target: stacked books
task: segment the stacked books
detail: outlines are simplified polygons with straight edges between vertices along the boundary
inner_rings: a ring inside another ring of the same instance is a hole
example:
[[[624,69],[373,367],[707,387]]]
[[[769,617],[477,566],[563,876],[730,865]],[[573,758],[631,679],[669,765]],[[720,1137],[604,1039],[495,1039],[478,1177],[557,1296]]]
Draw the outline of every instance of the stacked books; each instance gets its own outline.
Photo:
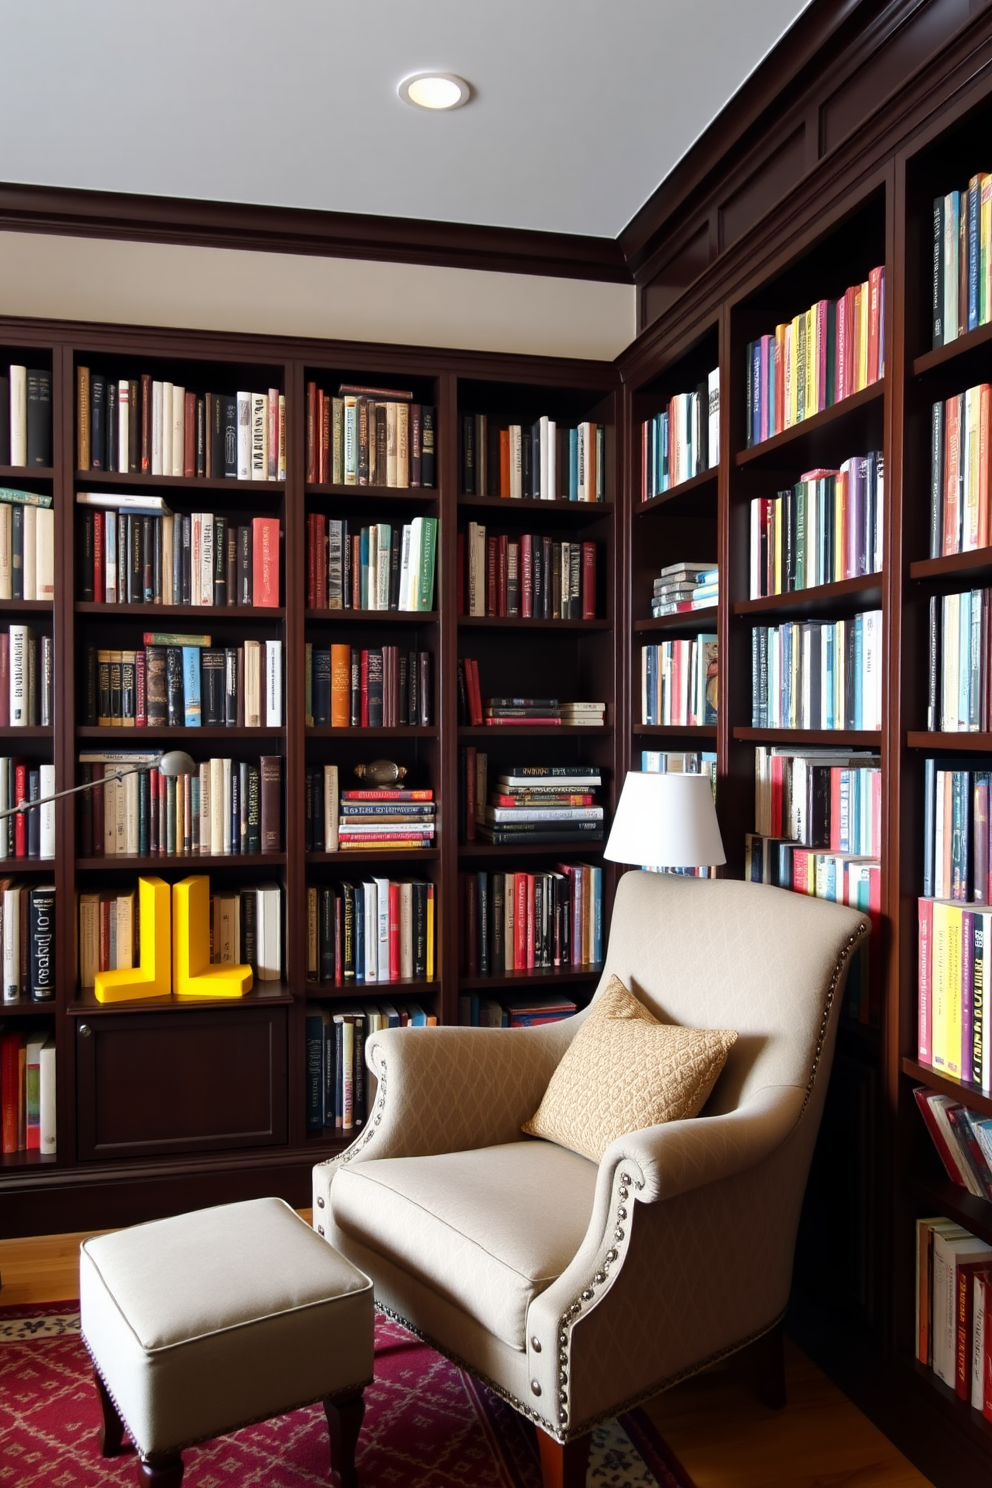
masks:
[[[882,612],[874,609],[837,622],[788,622],[779,626],[755,626],[752,631],[752,726],[763,728],[781,728],[878,730],[881,726],[882,679],[881,674]]]
[[[786,323],[747,345],[746,360],[748,369],[746,422],[747,446],[752,447],[876,382],[884,373],[885,301],[885,267],[872,268],[866,281],[848,288],[838,300],[821,300]]]
[[[325,392],[313,381],[307,383],[307,483],[408,488],[435,486],[435,406],[413,402],[413,391],[340,384],[337,397]]]
[[[172,513],[161,497],[139,493],[126,494],[79,492],[76,499],[81,508],[78,538],[79,589],[82,600],[111,604],[162,604],[169,605],[278,607],[280,599],[280,523],[278,517],[258,517],[241,521],[210,512]]]
[[[480,617],[513,617],[572,620],[596,618],[597,546],[594,542],[559,541],[533,534],[515,536],[487,534],[485,525],[469,521],[467,532],[458,535],[458,614]]]
[[[55,885],[49,884],[25,883],[11,877],[0,878],[0,944],[2,948],[2,983],[4,1004],[23,1001],[53,1003],[56,993]]]
[[[435,805],[433,789],[372,789],[339,791],[338,765],[325,764],[307,766],[305,785],[305,850],[312,852],[362,851],[413,849],[431,846],[435,835]]]
[[[591,701],[576,701],[574,702],[563,702],[560,706],[561,723],[572,726],[602,727],[606,720],[606,703]]]
[[[55,857],[55,807],[50,804],[8,817],[0,823],[0,857],[48,859]],[[10,808],[24,801],[37,800],[51,796],[55,790],[55,769],[53,764],[30,765],[20,758],[4,756],[0,758],[0,809]]]
[[[481,722],[486,726],[509,726],[560,725],[562,721],[558,700],[553,698],[496,697],[484,699]]]
[[[433,980],[435,959],[435,885],[424,881],[392,881],[382,876],[349,882],[307,887],[307,980],[335,985]]]
[[[430,726],[433,716],[433,655],[427,651],[406,651],[394,646],[356,648],[342,644],[320,647],[305,643],[305,717],[307,726],[359,727]]]
[[[992,388],[985,383],[969,388],[963,393],[932,405],[931,416],[930,557],[938,557],[983,548],[990,544],[989,484],[990,403]]]
[[[694,392],[676,395],[660,413],[642,423],[641,468],[641,500],[648,500],[719,464],[719,368],[712,370]]]
[[[587,420],[570,429],[543,415],[530,426],[492,422],[486,414],[464,414],[461,422],[462,494],[513,499],[559,500],[598,502],[605,501],[605,429]]]
[[[77,466],[80,471],[104,471],[188,478],[230,478],[259,481],[286,480],[285,396],[275,387],[263,392],[199,393],[143,373],[138,379],[118,379],[77,365]]]
[[[185,635],[166,632],[144,633],[145,647],[132,650],[112,650],[87,644],[83,651],[83,720],[87,725],[133,727],[281,727],[283,721],[282,642],[278,640],[247,640],[240,646],[213,649],[209,635]]]
[[[992,1422],[992,1247],[953,1221],[937,1215],[916,1220],[916,1296],[918,1300],[915,1353],[919,1362],[928,1367],[963,1401]]]
[[[459,1025],[490,1027],[532,1027],[560,1021],[575,1014],[578,1006],[568,998],[516,999],[499,1001],[470,992],[459,995]]]
[[[880,451],[847,460],[838,470],[816,469],[806,473],[792,489],[752,500],[750,508],[750,598],[759,598],[882,571],[883,456]]]
[[[477,821],[477,834],[495,845],[518,845],[530,843],[600,842],[603,838],[604,808],[596,802],[595,792],[603,784],[599,767],[582,765],[554,766],[509,765],[501,767],[492,782],[492,789],[483,802]]]
[[[30,727],[52,725],[53,716],[54,674],[54,655],[52,638],[47,635],[38,636],[29,626],[12,623],[6,630],[0,631],[0,726]]]
[[[966,188],[936,197],[933,204],[933,348],[938,348],[989,322],[992,314],[992,175],[979,173],[972,176]]]
[[[13,488],[0,487],[0,599],[54,600],[54,514],[51,495],[23,491]]]
[[[280,980],[282,973],[282,888],[273,882],[210,893],[211,964],[249,964],[257,980]],[[135,888],[80,893],[78,907],[80,988],[93,989],[97,972],[132,968],[139,959],[140,930],[137,892]]]
[[[80,794],[78,808],[80,852],[82,857],[224,855],[278,853],[282,846],[282,756],[264,756],[253,762],[219,758],[201,761],[196,775],[174,778],[163,777],[157,768],[160,751],[94,751],[79,754],[80,783],[106,780],[106,784]],[[133,771],[119,780],[113,777],[120,770]]]
[[[990,771],[967,763],[928,758],[924,762],[923,834],[923,892],[925,896],[960,901],[992,902],[992,877],[990,819]]]
[[[8,1025],[0,1030],[0,1149],[3,1153],[34,1152],[50,1157],[56,1154],[56,1112],[55,1039],[47,1029],[14,1029]]]
[[[717,605],[719,571],[716,564],[676,562],[661,569],[660,576],[653,581],[651,612],[653,617],[685,612]]]
[[[460,903],[463,915],[461,940],[462,972],[468,975],[502,975],[506,972],[597,965],[603,956],[603,889],[601,868],[581,863],[558,863],[553,871],[478,872],[461,874]]]
[[[306,1004],[306,1080],[307,1130],[315,1134],[323,1130],[341,1133],[363,1127],[374,1105],[377,1087],[376,1077],[365,1063],[365,1043],[372,1034],[384,1028],[434,1026],[438,1018],[415,1002],[405,1001],[401,1003],[382,1002],[347,1008],[312,1002]]]
[[[309,513],[307,520],[307,608],[322,610],[331,609],[430,611],[433,607],[437,533],[437,517],[419,516],[402,525],[382,522],[359,527],[345,519],[327,518],[321,513]]]
[[[669,640],[641,647],[641,722],[646,725],[663,726],[695,726],[715,724],[717,716],[718,664],[718,642],[715,634],[701,634],[695,637]]]
[[[0,465],[31,468],[46,468],[52,465],[51,374],[47,369],[28,368],[22,365],[10,365],[0,373]]]

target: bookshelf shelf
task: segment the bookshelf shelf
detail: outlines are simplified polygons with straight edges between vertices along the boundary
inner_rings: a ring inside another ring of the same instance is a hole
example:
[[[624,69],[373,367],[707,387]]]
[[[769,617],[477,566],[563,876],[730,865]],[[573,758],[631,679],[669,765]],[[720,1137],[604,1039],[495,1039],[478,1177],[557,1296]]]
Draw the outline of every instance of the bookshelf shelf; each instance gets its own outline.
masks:
[[[57,1156],[45,1154],[36,1151],[0,1154],[0,1169],[35,1169],[49,1167],[55,1167],[59,1160]]]
[[[243,494],[271,494],[278,497],[286,490],[286,481],[247,481],[228,478],[185,477],[91,470],[87,471],[75,470],[74,481],[77,488],[104,487],[128,488],[137,491],[148,489],[161,491],[168,489],[192,493],[206,491],[225,492],[233,496]]]
[[[877,608],[881,606],[883,575],[870,574],[802,590],[734,602],[731,612],[736,616],[758,617],[762,615],[799,612],[810,618],[838,613],[842,609],[841,601],[849,601],[858,607]]]
[[[789,468],[821,463],[829,464],[833,461],[827,451],[837,447],[837,437],[853,451],[870,438],[870,421],[864,416],[875,408],[880,413],[885,393],[885,379],[883,378],[831,407],[821,411],[753,447],[739,450],[733,459],[738,468]],[[827,457],[820,461],[821,452]]]
[[[693,737],[700,739],[716,739],[718,734],[718,725],[671,725],[649,724],[632,724],[632,733],[636,736],[657,736],[677,738]]]
[[[143,740],[176,739],[194,743],[197,739],[263,740],[281,736],[286,732],[285,726],[257,727],[217,726],[213,725],[197,727],[169,726],[116,727],[84,725],[75,729],[78,739],[102,740],[107,748],[139,748]]]
[[[992,1095],[969,1082],[960,1081],[914,1059],[904,1058],[901,1065],[903,1073],[937,1091],[950,1097],[983,1116],[992,1117]]]
[[[24,614],[37,614],[52,615],[53,611],[52,601],[41,600],[5,599],[0,601],[0,611],[13,615]]]
[[[521,499],[468,495],[458,496],[458,505],[460,510],[500,511],[512,520],[529,524],[535,521],[539,523],[546,517],[554,519],[572,519],[581,523],[612,516],[614,509],[614,502],[582,502],[559,499],[553,500]]]
[[[468,858],[485,857],[511,860],[516,856],[552,856],[559,859],[579,856],[584,859],[589,856],[598,857],[602,854],[603,840],[583,841],[580,835],[579,840],[568,840],[547,844],[524,843],[509,845],[495,844],[479,841],[458,845],[458,857]]]
[[[324,483],[306,483],[303,493],[308,497],[326,497],[349,500],[397,502],[421,505],[439,500],[439,490],[434,487],[385,487],[365,485],[343,485]]]
[[[55,471],[49,466],[13,466],[0,464],[0,481],[5,483],[9,481],[16,483],[32,480],[52,481]]]
[[[632,511],[635,518],[645,517],[661,509],[671,508],[689,498],[697,502],[701,495],[716,497],[719,469],[711,468],[646,500],[634,501]]]
[[[396,862],[415,861],[437,861],[440,857],[440,851],[437,847],[427,848],[389,848],[377,849],[373,847],[359,850],[345,849],[335,853],[317,852],[310,851],[305,854],[305,860],[308,865],[337,865],[344,874],[351,871],[346,865],[355,863],[356,867],[363,862],[382,861]]]
[[[984,732],[959,732],[955,731],[943,732],[908,731],[906,735],[906,746],[911,749],[938,750],[952,750],[956,752],[985,752],[992,751],[992,733]]]
[[[992,568],[992,547],[984,547],[937,558],[916,561],[910,564],[909,574],[911,579],[919,581],[937,580],[947,577],[983,577],[987,579]]]
[[[6,725],[0,727],[0,741],[7,740],[14,741],[19,739],[23,740],[32,739],[49,739],[53,737],[53,727],[49,725],[25,726],[14,726]]]
[[[551,983],[566,985],[581,983],[600,976],[602,971],[602,963],[592,963],[574,967],[533,968],[486,975],[461,975],[458,982],[462,989],[477,991],[505,989],[531,989],[545,991]]]
[[[334,610],[306,609],[303,616],[307,622],[352,626],[375,625],[412,625],[437,623],[439,617],[437,611],[363,610],[350,609]]]
[[[867,730],[825,730],[777,729],[737,726],[732,729],[732,737],[738,741],[774,744],[795,744],[797,748],[812,744],[834,746],[838,748],[881,748],[882,732]]]
[[[53,1015],[58,1011],[54,1000],[45,1001],[23,1000],[12,1002],[0,1002],[0,1019],[9,1016],[36,1016],[48,1014]]]
[[[912,372],[915,377],[923,377],[934,372],[948,370],[955,361],[966,359],[970,353],[986,351],[992,339],[992,323],[987,323],[957,338],[941,347],[927,352],[915,358],[912,363]]]
[[[357,998],[390,1000],[394,996],[415,994],[419,997],[432,998],[439,994],[442,985],[439,979],[427,980],[412,978],[400,978],[375,982],[360,982],[352,980],[345,983],[307,981],[306,986],[307,997],[344,1000],[352,1002]]]
[[[951,1218],[980,1238],[992,1244],[992,1203],[971,1194],[961,1186],[953,1183],[945,1177],[933,1183],[918,1177],[911,1178],[911,1186],[926,1213],[941,1214]]]
[[[463,725],[458,727],[458,737],[463,738],[486,738],[522,736],[526,738],[545,737],[603,736],[612,733],[612,725],[607,724],[601,725],[530,725],[524,724],[507,726]]]
[[[528,617],[458,616],[459,629],[523,628],[544,631],[577,632],[589,632],[612,630],[612,623],[609,619],[567,620],[540,619]]]
[[[271,853],[253,854],[196,854],[174,855],[158,854],[146,856],[110,856],[76,857],[76,869],[81,872],[105,872],[128,871],[144,874],[171,870],[179,872],[186,870],[192,873],[216,869],[258,869],[284,866],[287,860],[286,853]]]
[[[715,605],[691,611],[635,620],[633,628],[636,633],[647,633],[670,630],[701,631],[709,630],[716,623],[719,611]]]
[[[11,874],[34,873],[54,875],[57,859],[42,859],[35,857],[14,857],[0,860],[0,876],[6,876]]]
[[[74,608],[78,615],[110,619],[115,617],[144,618],[150,621],[169,619],[184,621],[191,625],[196,620],[215,623],[262,623],[285,620],[285,607],[237,606],[204,606],[141,604],[109,604],[90,601],[77,601]],[[200,634],[192,629],[176,633]]]
[[[128,1001],[99,1003],[92,990],[82,991],[78,989],[66,1010],[75,1018],[129,1013],[165,1013],[214,1012],[224,1010],[236,1014],[239,1008],[263,1005],[269,1006],[290,1005],[295,1001],[294,990],[284,981],[255,981],[251,989],[240,998],[182,998],[175,996]]]
[[[434,725],[395,725],[379,727],[359,726],[306,725],[306,738],[343,738],[358,736],[373,740],[377,739],[384,740],[391,738],[436,738],[440,730]]]

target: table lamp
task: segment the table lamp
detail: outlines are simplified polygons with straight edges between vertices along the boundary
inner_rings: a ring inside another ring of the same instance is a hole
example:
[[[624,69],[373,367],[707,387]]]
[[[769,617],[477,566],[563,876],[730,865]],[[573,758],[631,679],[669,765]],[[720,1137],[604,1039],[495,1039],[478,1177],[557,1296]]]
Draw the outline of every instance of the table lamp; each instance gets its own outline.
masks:
[[[711,780],[709,774],[662,773],[629,771],[625,777],[604,857],[616,862],[678,868],[720,865],[726,860],[714,804]]]
[[[142,773],[157,767],[162,775],[168,777],[178,777],[196,774],[198,767],[190,756],[182,751],[170,751],[163,754],[160,758],[125,769],[119,768],[99,778],[39,799],[21,801],[14,806],[0,810],[0,821],[16,814],[23,814],[51,803],[63,797],[121,780],[131,774]]]

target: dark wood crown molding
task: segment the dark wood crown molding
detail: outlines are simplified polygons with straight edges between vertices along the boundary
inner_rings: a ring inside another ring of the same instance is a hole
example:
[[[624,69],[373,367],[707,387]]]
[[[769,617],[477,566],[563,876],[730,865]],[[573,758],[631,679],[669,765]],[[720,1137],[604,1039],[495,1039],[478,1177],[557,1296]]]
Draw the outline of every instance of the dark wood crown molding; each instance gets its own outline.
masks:
[[[619,243],[607,238],[378,216],[0,183],[0,228],[77,236],[419,264],[632,284]]]

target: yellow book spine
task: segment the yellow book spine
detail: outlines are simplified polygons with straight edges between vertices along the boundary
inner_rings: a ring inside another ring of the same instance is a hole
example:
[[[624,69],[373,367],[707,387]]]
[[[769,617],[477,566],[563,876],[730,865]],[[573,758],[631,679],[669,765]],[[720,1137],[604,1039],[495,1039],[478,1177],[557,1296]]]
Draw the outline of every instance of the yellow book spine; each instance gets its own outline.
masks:
[[[951,904],[948,910],[947,975],[947,988],[945,1000],[945,1053],[947,1072],[960,1079],[961,1071],[962,1017],[962,995],[961,986],[962,964],[962,908],[960,904]]]
[[[931,994],[932,1000],[931,1023],[931,1061],[935,1068],[947,1068],[946,1047],[947,950],[948,930],[947,904],[935,902],[933,906],[932,925],[932,947]]]
[[[980,177],[980,210],[979,217],[980,239],[980,323],[987,323],[992,317],[992,175],[986,173]]]

